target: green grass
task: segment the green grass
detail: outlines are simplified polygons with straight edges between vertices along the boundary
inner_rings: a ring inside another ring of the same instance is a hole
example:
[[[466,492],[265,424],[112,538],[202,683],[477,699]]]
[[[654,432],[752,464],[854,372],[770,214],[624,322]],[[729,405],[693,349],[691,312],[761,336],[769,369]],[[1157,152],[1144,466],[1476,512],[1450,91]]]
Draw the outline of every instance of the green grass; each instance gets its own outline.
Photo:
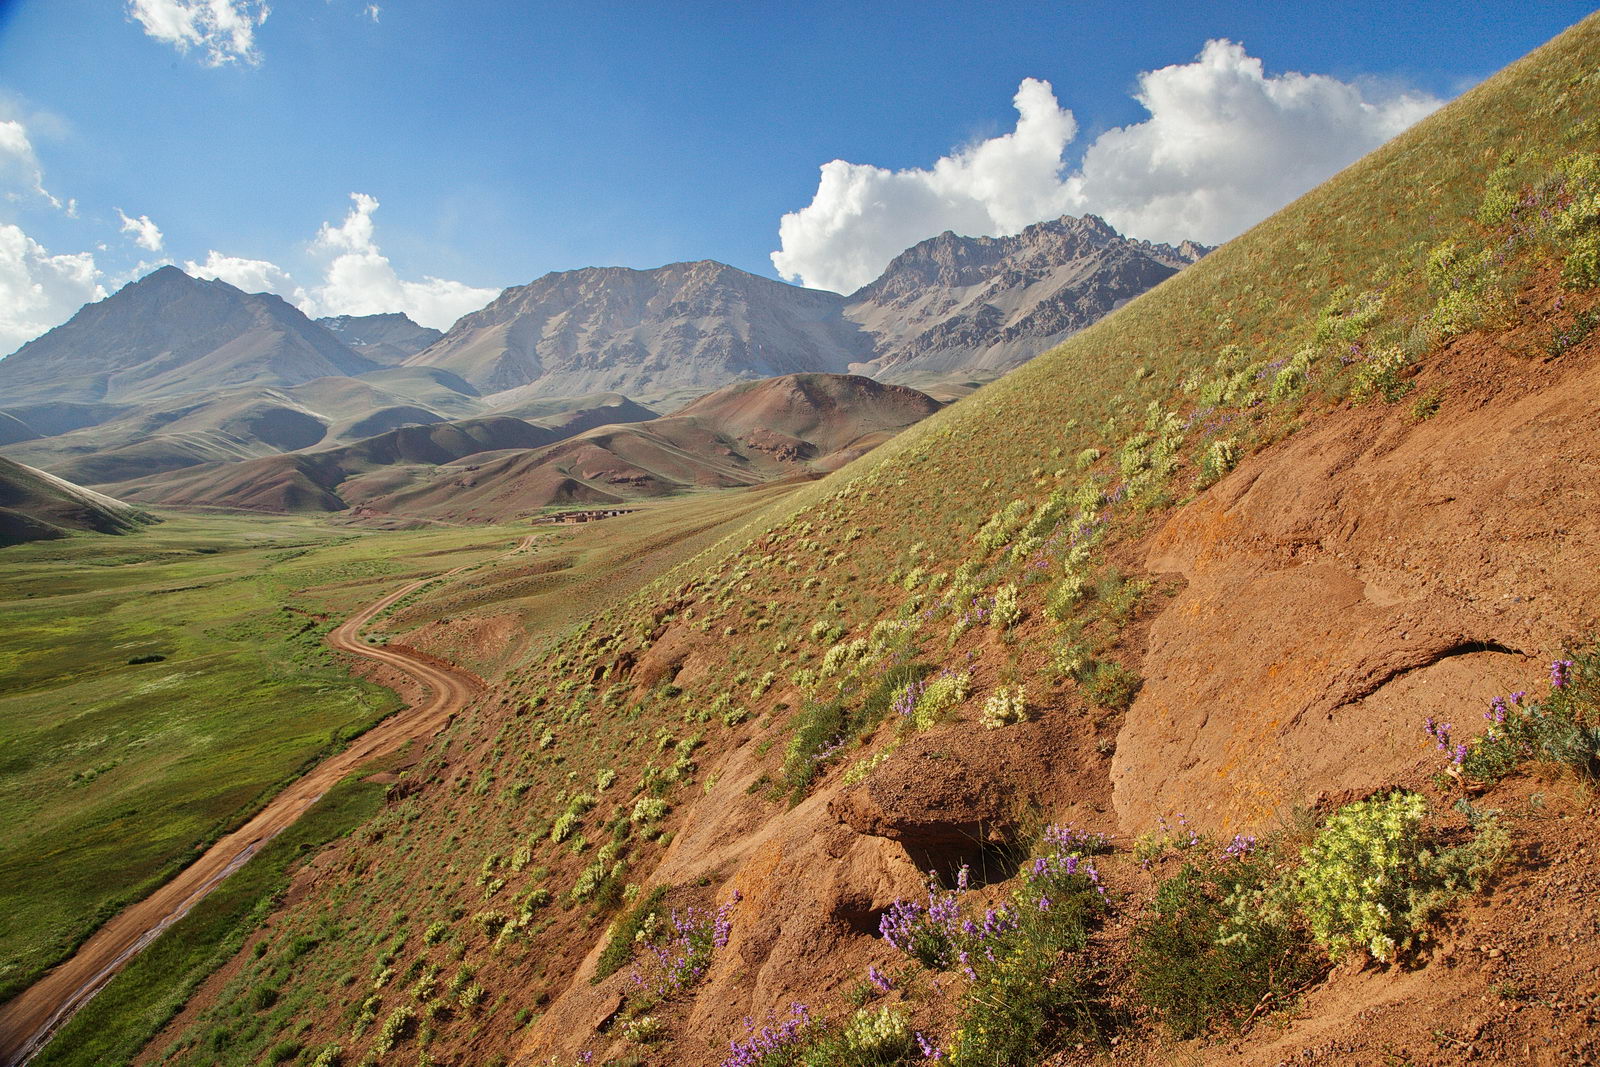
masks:
[[[392,692],[353,678],[323,645],[323,634],[345,612],[404,580],[419,565],[432,571],[504,550],[508,538],[481,530],[361,535],[297,520],[181,517],[121,538],[85,536],[6,549],[0,574],[0,606],[6,620],[0,651],[0,844],[0,1001],[16,993],[113,913],[172,875],[201,847],[236,825],[286,782],[400,706]],[[464,553],[409,561],[406,554],[453,547]]]
[[[363,770],[335,786],[303,816],[139,955],[68,1023],[32,1063],[45,1067],[102,1067],[130,1062],[142,1047],[181,1007],[201,981],[237,951],[288,883],[290,870],[298,859],[363,822],[381,807],[385,786],[359,780]]]

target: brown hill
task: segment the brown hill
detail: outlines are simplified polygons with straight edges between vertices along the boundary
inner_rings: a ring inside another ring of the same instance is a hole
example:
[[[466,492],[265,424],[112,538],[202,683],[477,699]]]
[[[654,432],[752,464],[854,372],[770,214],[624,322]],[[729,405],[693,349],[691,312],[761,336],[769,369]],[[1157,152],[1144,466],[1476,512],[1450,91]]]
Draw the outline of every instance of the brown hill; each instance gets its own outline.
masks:
[[[528,515],[554,503],[603,503],[691,488],[753,485],[800,470],[826,470],[843,463],[939,408],[939,403],[913,390],[852,376],[798,375],[732,386],[703,398],[672,416],[622,424],[654,413],[619,396],[583,398],[597,406],[561,411],[561,402],[525,405],[524,410],[557,410],[534,420],[495,416],[403,428],[349,445],[307,453],[192,466],[172,473],[119,483],[116,491],[132,500],[170,506],[208,506],[276,511],[361,509],[362,513],[463,521],[503,521]]]
[[[240,462],[207,463],[161,475],[123,483],[118,490],[130,499],[172,506],[205,506],[281,512],[306,511],[342,511],[350,504],[339,496],[341,486],[352,477],[386,467],[432,466],[485,451],[532,448],[555,440],[556,432],[513,418],[502,416],[402,427],[356,443],[319,452],[265,456]]]
[[[360,380],[343,377],[320,378],[285,389],[253,387],[216,393],[199,393],[124,407],[113,413],[102,407],[96,412],[104,421],[53,436],[33,439],[5,449],[8,456],[82,484],[102,485],[140,479],[209,462],[231,462],[320,446],[334,447],[402,426],[435,423],[476,412],[481,405],[470,386],[450,374],[432,369],[398,368],[377,372]]]
[[[435,477],[413,486],[362,502],[373,513],[417,514],[454,521],[508,521],[553,504],[573,502],[609,503],[696,488],[750,486],[801,471],[832,469],[939,409],[940,405],[922,393],[856,376],[805,374],[732,385],[701,398],[670,416],[623,426],[604,426],[534,452],[472,458],[441,469]]]
[[[45,472],[0,457],[0,547],[31,541],[65,537],[71,530],[112,534],[127,532],[155,520],[148,514],[122,502],[65,481]]]

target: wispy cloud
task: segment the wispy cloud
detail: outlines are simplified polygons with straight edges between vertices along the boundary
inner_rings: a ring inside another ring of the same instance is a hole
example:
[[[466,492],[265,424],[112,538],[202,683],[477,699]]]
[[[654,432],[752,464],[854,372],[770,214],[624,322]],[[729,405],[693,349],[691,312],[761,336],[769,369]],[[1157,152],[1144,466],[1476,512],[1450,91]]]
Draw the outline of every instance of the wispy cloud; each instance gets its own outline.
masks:
[[[17,187],[39,196],[58,209],[63,207],[61,201],[47,190],[43,183],[43,172],[25,126],[19,120],[0,120],[0,182],[13,187],[6,194],[13,199],[18,199]],[[75,213],[75,204],[69,204],[69,214]]]
[[[261,56],[255,44],[255,31],[268,17],[270,10],[264,0],[128,0],[127,13],[142,25],[147,35],[186,53],[192,48],[199,50],[206,65],[216,67],[238,62],[254,65],[261,63]]]
[[[1432,96],[1391,90],[1372,90],[1322,75],[1266,75],[1260,61],[1231,41],[1212,40],[1194,61],[1141,74],[1136,98],[1151,115],[1145,122],[1107,131],[1088,147],[1077,172],[1067,173],[1062,156],[1078,131],[1073,112],[1060,106],[1048,81],[1025,79],[1014,98],[1019,117],[1015,131],[953,152],[927,169],[894,170],[837,160],[824,165],[813,202],[779,222],[780,249],[770,258],[784,278],[847,293],[874,279],[900,250],[949,228],[965,235],[1003,235],[1063,213],[1098,213],[1126,234],[1152,240],[1217,243],[1231,238],[1440,106]]]

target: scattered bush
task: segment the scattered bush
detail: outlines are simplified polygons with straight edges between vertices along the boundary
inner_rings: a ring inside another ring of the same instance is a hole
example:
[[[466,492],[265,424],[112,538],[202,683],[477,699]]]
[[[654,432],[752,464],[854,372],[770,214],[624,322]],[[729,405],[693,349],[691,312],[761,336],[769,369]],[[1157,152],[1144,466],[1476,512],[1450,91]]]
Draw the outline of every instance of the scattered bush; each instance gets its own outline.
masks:
[[[607,943],[599,958],[591,983],[597,983],[619,970],[632,958],[635,943],[652,918],[659,917],[667,891],[667,886],[658,886],[641,898],[625,913],[614,922],[608,932]]]
[[[1143,682],[1138,675],[1113,660],[1094,661],[1080,679],[1084,694],[1091,704],[1104,709],[1120,711],[1126,710],[1131,704]]]

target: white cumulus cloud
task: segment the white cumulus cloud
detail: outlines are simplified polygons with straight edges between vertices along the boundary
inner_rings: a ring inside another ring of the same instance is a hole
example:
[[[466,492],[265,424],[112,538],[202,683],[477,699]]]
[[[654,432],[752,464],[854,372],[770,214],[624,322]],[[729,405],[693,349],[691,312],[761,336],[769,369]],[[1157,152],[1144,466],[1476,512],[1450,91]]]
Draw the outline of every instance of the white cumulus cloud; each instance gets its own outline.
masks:
[[[142,25],[147,35],[186,53],[192,47],[201,49],[206,66],[220,66],[239,61],[254,65],[262,58],[255,45],[254,30],[265,21],[271,11],[264,0],[128,0],[127,13]]]
[[[266,260],[228,256],[211,249],[203,263],[192,260],[185,261],[184,270],[193,277],[207,279],[220,279],[247,293],[272,293],[297,304],[305,298],[305,293],[294,281],[287,271]]]
[[[117,213],[121,221],[121,230],[131,236],[135,243],[151,252],[161,252],[163,245],[163,233],[147,215],[141,215],[136,218],[131,218],[118,208]]]
[[[101,275],[91,252],[53,255],[15,225],[0,224],[0,354],[8,354],[34,338],[65,321],[85,303],[105,298],[106,293],[100,282]]]
[[[372,215],[380,205],[373,196],[352,192],[353,206],[339,225],[325,221],[311,245],[313,252],[333,257],[327,263],[323,283],[311,291],[303,308],[313,315],[359,315],[401,311],[422,325],[446,329],[460,316],[482,307],[499,294],[499,290],[472,287],[460,282],[425,276],[421,281],[403,281],[376,244]]]
[[[808,207],[783,216],[772,261],[783,278],[847,293],[874,279],[900,250],[948,229],[970,236],[1014,234],[1030,223],[1065,214],[1098,213],[1124,233],[1149,240],[1218,243],[1236,235],[1438,107],[1442,101],[1417,93],[1390,93],[1373,100],[1359,86],[1322,75],[1266,75],[1260,62],[1234,42],[1210,40],[1194,62],[1142,73],[1136,98],[1151,115],[1145,122],[1106,131],[1087,149],[1077,172],[1067,173],[1062,156],[1078,129],[1072,112],[1060,106],[1048,81],[1024,79],[1014,99],[1019,116],[1015,131],[955,151],[927,169],[893,170],[838,160],[823,165],[817,192]]]
[[[7,184],[20,185],[43,198],[59,209],[62,203],[44,187],[42,169],[26,129],[22,122],[15,120],[0,120],[0,180]],[[69,214],[75,214],[75,201],[70,206]]]
[[[270,261],[232,256],[211,249],[205,262],[187,261],[184,269],[195,277],[219,278],[247,292],[270,292],[289,300],[310,316],[361,315],[401,311],[422,325],[445,329],[463,314],[480,309],[499,294],[500,290],[472,287],[460,282],[426,276],[420,281],[401,280],[392,264],[377,245],[372,214],[380,207],[375,197],[361,193],[351,193],[353,206],[340,223],[324,222],[310,244],[312,254],[324,260],[322,283],[302,287],[289,273]]]
[[[1293,73],[1267,77],[1260,60],[1249,56],[1240,44],[1213,39],[1194,63],[1167,67],[1141,75],[1137,99],[1152,115],[1146,122],[1105,132],[1085,153],[1079,173],[1066,182],[1071,201],[1081,209],[1099,213],[1118,228],[1147,239],[1175,241],[1185,237],[1213,244],[1233,237],[1435,110],[1443,102],[1426,94],[1404,93],[1370,101],[1359,87],[1328,76]]]

